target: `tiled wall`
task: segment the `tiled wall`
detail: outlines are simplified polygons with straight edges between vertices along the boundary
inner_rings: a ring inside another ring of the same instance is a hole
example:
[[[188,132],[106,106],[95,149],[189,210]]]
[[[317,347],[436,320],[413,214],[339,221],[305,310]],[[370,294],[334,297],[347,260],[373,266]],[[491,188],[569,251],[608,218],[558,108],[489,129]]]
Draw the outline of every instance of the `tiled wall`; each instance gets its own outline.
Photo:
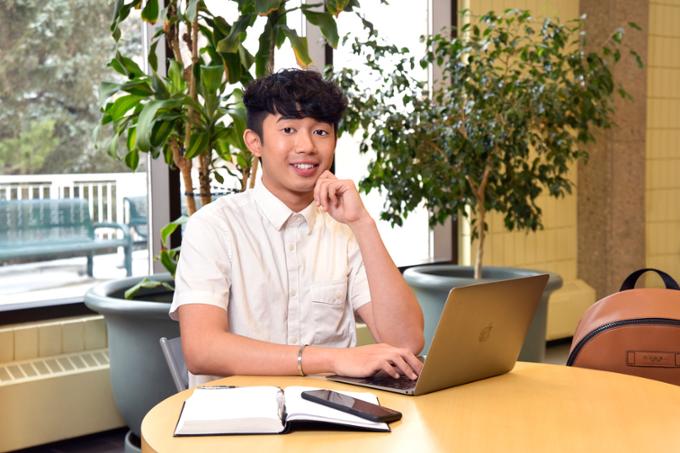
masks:
[[[646,261],[648,266],[659,268],[668,272],[676,278],[680,280],[680,0],[650,0],[648,76],[646,157]],[[661,284],[658,279],[650,279],[647,284]]]
[[[540,199],[539,205],[543,210],[544,229],[535,233],[515,232],[506,232],[501,215],[492,214],[489,219],[489,232],[486,243],[484,263],[488,264],[535,268],[560,274],[564,280],[572,280],[576,278],[577,229],[576,214],[576,195],[571,195],[561,199],[556,199],[545,196]],[[507,8],[521,8],[530,10],[535,16],[549,15],[556,16],[565,21],[578,17],[579,13],[579,1],[495,0],[471,0],[462,2],[461,7],[469,7],[473,13],[485,12],[489,10],[502,11]],[[460,258],[461,262],[470,263],[474,262],[474,246],[468,253]],[[574,168],[571,175],[572,181],[576,181],[576,172]],[[469,237],[464,237],[463,241],[469,241]]]

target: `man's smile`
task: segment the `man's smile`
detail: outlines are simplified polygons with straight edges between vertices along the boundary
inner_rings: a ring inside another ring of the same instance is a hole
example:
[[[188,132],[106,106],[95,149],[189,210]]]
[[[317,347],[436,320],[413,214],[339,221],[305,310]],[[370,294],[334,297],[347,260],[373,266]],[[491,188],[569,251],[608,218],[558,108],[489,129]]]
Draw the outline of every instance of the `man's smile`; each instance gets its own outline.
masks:
[[[290,165],[295,173],[299,176],[306,177],[314,176],[317,172],[318,166],[319,168],[319,163],[315,162],[298,162],[292,163]]]

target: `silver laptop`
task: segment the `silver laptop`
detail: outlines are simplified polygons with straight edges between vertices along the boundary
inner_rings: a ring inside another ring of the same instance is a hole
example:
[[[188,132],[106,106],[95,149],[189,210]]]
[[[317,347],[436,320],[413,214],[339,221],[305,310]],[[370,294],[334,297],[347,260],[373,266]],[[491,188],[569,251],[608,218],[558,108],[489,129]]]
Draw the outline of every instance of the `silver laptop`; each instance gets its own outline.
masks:
[[[383,372],[367,378],[354,378],[339,376],[328,376],[330,380],[369,387],[411,395],[418,395],[506,373],[513,368],[549,277],[546,273],[535,276],[476,284],[451,289],[445,304],[421,373],[416,381],[407,378],[395,379]]]

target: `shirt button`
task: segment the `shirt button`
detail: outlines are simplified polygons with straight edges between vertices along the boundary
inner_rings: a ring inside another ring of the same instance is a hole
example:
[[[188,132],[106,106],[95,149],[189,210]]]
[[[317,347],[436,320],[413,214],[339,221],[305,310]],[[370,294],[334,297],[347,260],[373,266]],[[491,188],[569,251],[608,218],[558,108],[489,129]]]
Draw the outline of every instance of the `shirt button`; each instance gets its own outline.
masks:
[[[293,297],[297,296],[296,295],[296,291],[295,289],[291,289],[290,294]]]
[[[293,251],[295,247],[294,244],[290,243],[292,244],[288,244],[287,248],[289,249],[287,250],[292,252]]]

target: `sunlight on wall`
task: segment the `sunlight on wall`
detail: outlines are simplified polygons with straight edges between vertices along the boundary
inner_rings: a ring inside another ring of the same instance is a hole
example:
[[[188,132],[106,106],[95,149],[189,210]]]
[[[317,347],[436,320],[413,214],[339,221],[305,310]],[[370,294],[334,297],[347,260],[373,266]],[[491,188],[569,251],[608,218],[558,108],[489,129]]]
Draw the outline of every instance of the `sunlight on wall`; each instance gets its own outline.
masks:
[[[680,107],[680,21],[680,0],[669,0],[657,1],[651,0],[650,5],[649,23],[648,62],[646,161],[646,266],[659,268],[669,273],[677,279],[680,278],[680,198]],[[649,285],[657,285],[661,282],[655,278],[648,281]]]

